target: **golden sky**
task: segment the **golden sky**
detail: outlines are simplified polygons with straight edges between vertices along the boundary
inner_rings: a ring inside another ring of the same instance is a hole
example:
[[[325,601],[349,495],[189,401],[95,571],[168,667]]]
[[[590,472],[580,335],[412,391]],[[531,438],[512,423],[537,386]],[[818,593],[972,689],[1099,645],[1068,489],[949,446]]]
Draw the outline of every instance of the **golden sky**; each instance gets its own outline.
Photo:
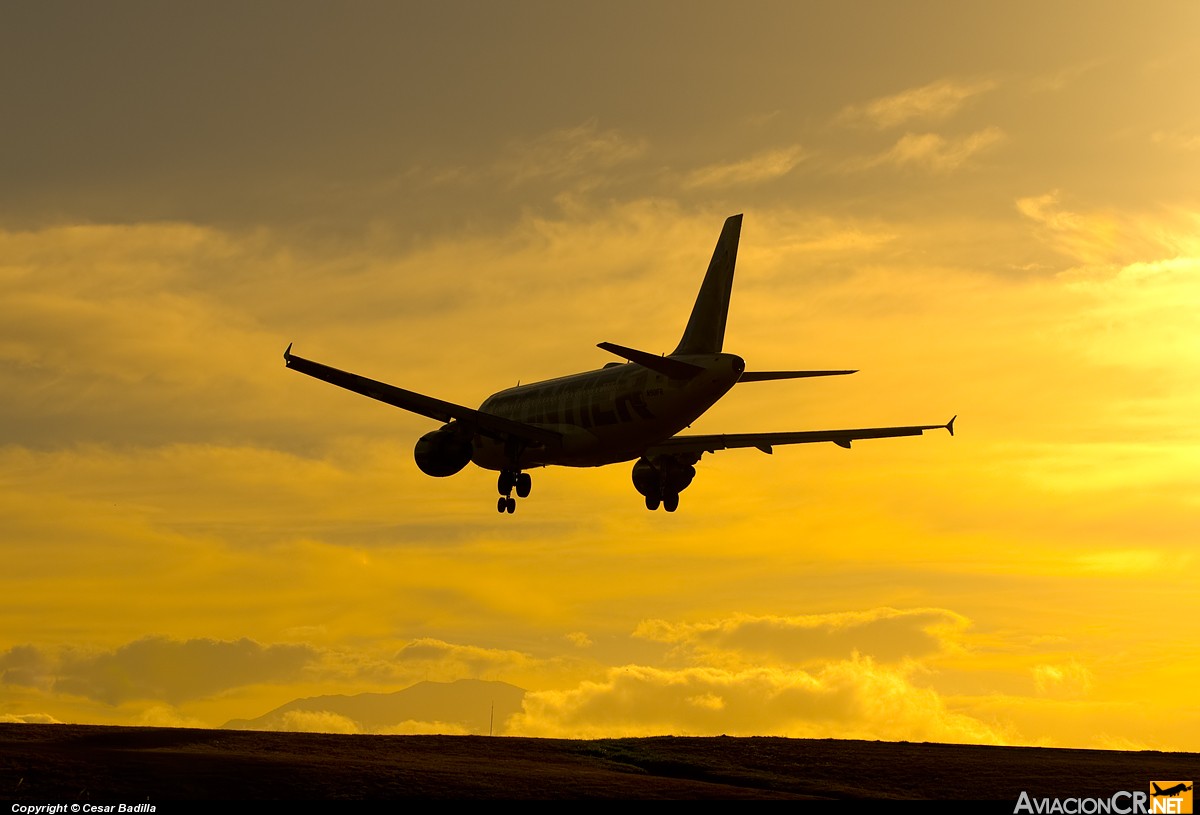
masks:
[[[527,689],[525,708],[501,732],[565,737],[717,733],[1198,750],[1200,469],[1200,5],[1191,2],[1109,3],[719,3],[47,3],[0,7],[0,547],[0,720],[215,726],[306,696],[398,690],[421,680],[500,679]],[[725,216],[746,213],[725,347],[756,368],[859,368],[854,377],[740,385],[693,427],[699,433],[957,422],[958,434],[706,455],[676,514],[647,512],[625,466],[534,471],[534,494],[510,517],[495,513],[495,474],[473,468],[441,481],[417,471],[411,446],[437,424],[285,370],[282,349],[469,406],[502,388],[605,364],[600,340],[666,352],[676,343]]]

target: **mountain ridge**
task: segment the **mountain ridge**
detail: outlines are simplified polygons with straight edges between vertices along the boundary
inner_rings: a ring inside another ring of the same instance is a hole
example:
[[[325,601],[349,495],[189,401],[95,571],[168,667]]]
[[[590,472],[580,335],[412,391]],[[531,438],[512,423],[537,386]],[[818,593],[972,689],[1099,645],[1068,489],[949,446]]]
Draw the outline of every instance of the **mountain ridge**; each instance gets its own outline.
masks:
[[[252,719],[231,719],[220,727],[226,730],[259,730],[313,732],[371,733],[436,733],[470,735],[502,734],[507,719],[521,710],[526,690],[505,682],[474,679],[461,679],[453,682],[422,681],[398,691],[327,695],[297,698]]]

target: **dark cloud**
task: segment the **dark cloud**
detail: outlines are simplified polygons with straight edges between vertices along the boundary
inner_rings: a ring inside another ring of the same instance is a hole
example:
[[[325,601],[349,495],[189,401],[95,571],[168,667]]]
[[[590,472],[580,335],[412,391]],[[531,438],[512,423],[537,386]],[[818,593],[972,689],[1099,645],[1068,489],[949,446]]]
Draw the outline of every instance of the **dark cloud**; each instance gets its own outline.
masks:
[[[301,645],[263,645],[245,638],[234,641],[203,639],[175,640],[164,637],[147,637],[106,652],[84,654],[77,651],[66,651],[55,656],[28,645],[14,647],[0,657],[0,671],[5,683],[51,687],[57,692],[86,697],[114,705],[127,701],[148,699],[163,700],[173,704],[213,695],[239,686],[272,681],[295,681],[302,670],[317,660],[319,655],[315,649]]]
[[[52,663],[36,647],[29,645],[19,645],[0,655],[0,683],[29,687],[44,686],[49,679]]]
[[[1146,13],[1138,26],[1080,28],[1072,15],[1047,15],[1031,5],[999,19],[985,10],[937,3],[920,8],[873,8],[868,16],[827,8],[756,5],[731,16],[720,3],[663,4],[443,3],[355,4],[348,8],[313,2],[167,4],[129,1],[99,5],[47,2],[0,9],[0,98],[5,98],[5,126],[0,134],[0,220],[10,224],[181,220],[206,224],[289,223],[303,231],[351,229],[366,222],[405,220],[418,232],[492,218],[555,200],[567,169],[584,156],[605,166],[654,144],[640,182],[644,189],[664,166],[682,173],[698,168],[733,165],[795,140],[837,154],[847,135],[827,126],[848,106],[891,124],[951,114],[976,97],[992,102],[978,71],[1056,71],[1131,40],[1148,49],[1157,44],[1161,14]],[[599,123],[593,138],[520,175],[545,183],[522,185],[515,195],[494,183],[463,190],[405,183],[417,168],[440,168],[433,178],[486,171],[515,144],[544,155],[547,141],[583,123]],[[971,60],[962,59],[960,37],[939,36],[944,29],[971,33]],[[820,178],[807,176],[783,194],[811,195]],[[1179,127],[1179,121],[1160,121],[1155,132]],[[1072,116],[1096,111],[1076,101]],[[1127,83],[1113,89],[1129,97]]]

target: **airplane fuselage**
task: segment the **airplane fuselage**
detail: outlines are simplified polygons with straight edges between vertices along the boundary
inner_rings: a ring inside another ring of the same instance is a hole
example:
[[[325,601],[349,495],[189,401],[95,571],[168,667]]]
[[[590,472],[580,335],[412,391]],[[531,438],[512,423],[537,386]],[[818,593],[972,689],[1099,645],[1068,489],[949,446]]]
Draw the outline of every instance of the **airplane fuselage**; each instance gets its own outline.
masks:
[[[704,368],[704,373],[689,380],[677,380],[634,363],[613,363],[601,369],[514,387],[491,395],[478,410],[563,434],[561,447],[529,447],[515,452],[517,465],[522,468],[550,465],[589,467],[636,459],[649,447],[673,436],[694,421],[734,386],[745,369],[744,360],[731,353],[671,357]],[[495,470],[512,469],[514,452],[499,441],[480,435],[475,437],[471,461],[480,467]]]

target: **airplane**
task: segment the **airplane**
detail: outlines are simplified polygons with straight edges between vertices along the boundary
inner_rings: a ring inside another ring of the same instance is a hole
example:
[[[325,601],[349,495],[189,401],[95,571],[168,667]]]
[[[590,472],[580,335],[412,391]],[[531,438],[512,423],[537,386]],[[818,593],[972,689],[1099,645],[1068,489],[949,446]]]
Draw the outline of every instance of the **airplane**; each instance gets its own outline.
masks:
[[[1162,796],[1174,797],[1180,795],[1184,792],[1192,790],[1192,785],[1184,782],[1179,783],[1165,789],[1160,788],[1157,783],[1151,782],[1154,789],[1151,795],[1155,797]]]
[[[853,374],[854,370],[747,371],[743,358],[722,351],[742,220],[741,213],[726,219],[680,342],[672,353],[662,356],[606,341],[597,346],[626,361],[609,362],[599,369],[513,387],[492,394],[475,410],[324,365],[293,354],[291,343],[283,353],[287,368],[444,424],[419,438],[413,455],[420,471],[437,478],[455,475],[470,463],[499,473],[497,512],[513,514],[517,498],[527,498],[532,490],[529,469],[548,466],[595,467],[633,460],[632,479],[648,510],[677,511],[680,493],[691,484],[702,455],[735,448],[755,448],[770,455],[776,445],[827,442],[849,449],[853,441],[919,435],[928,430],[946,429],[953,436],[955,418],[944,424],[835,430],[678,435],[738,383]]]

